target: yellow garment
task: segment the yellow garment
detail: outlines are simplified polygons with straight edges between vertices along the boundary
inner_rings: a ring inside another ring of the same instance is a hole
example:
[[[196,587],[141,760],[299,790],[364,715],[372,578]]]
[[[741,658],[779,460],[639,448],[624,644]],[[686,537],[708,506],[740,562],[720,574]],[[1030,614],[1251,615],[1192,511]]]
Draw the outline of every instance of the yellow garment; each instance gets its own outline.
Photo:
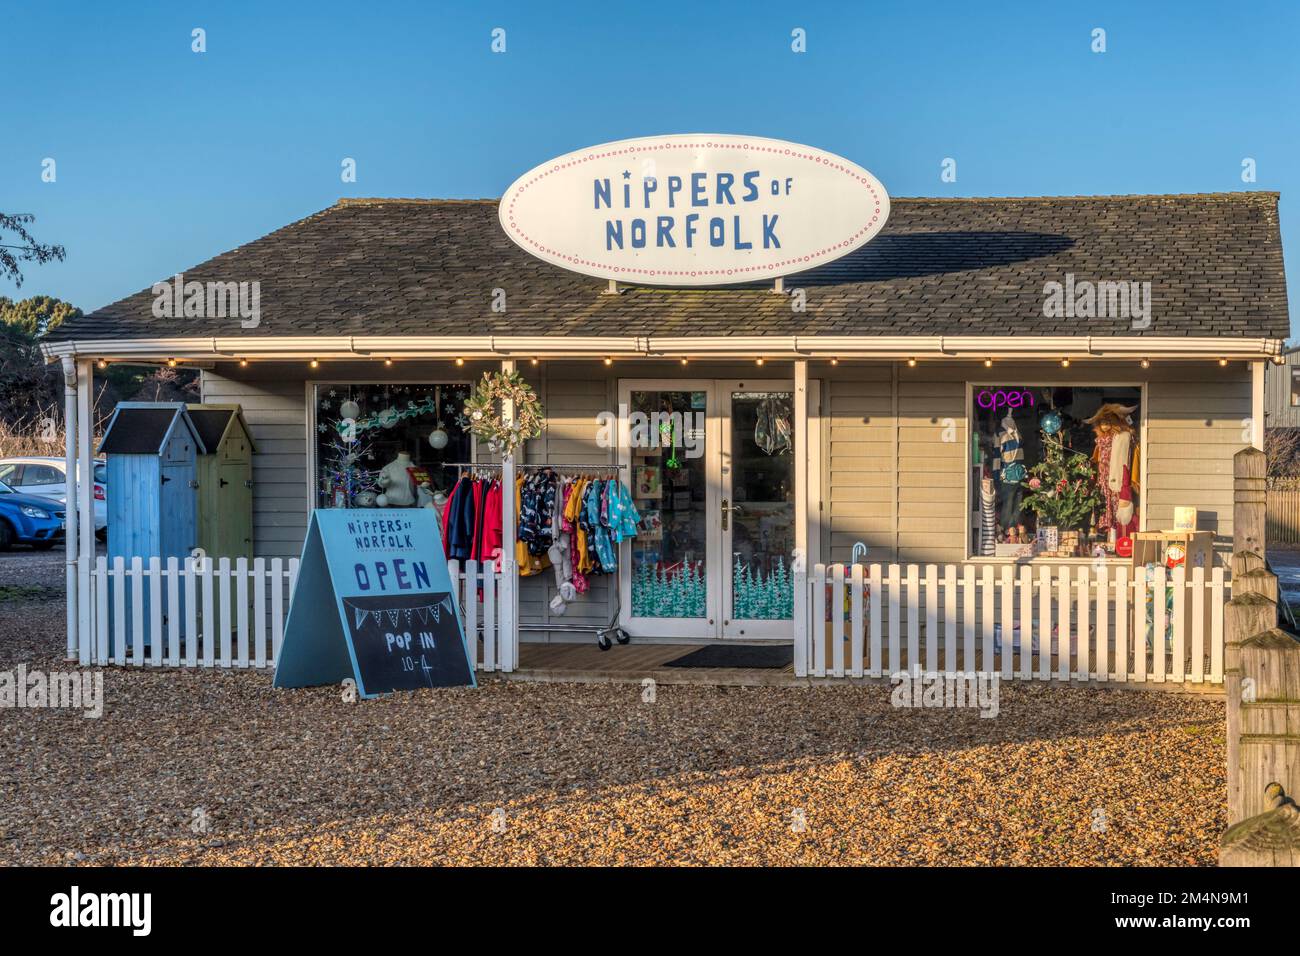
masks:
[[[517,539],[516,533],[516,557],[520,576],[525,577],[535,575],[550,567],[550,559],[544,555],[539,556],[530,554],[525,542]],[[516,522],[521,511],[523,478],[519,476],[516,480],[516,497],[515,508]]]
[[[578,516],[582,490],[586,484],[586,479],[579,478],[574,481],[568,500],[565,505],[563,516],[566,521],[576,524]]]
[[[565,517],[573,523],[575,530],[575,543],[578,553],[576,564],[577,572],[584,574],[592,573],[594,565],[587,547],[587,536],[579,522],[579,517],[581,513],[583,496],[590,482],[584,478],[580,478],[576,482],[565,511]]]

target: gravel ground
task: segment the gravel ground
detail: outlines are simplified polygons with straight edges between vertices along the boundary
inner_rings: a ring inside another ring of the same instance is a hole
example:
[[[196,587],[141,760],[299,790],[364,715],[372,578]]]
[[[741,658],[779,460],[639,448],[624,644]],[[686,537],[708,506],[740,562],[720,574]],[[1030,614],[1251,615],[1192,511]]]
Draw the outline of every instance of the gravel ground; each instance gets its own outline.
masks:
[[[348,705],[336,689],[272,691],[268,674],[252,672],[109,671],[104,672],[105,712],[97,721],[66,710],[0,710],[0,864],[1075,864],[1215,865],[1224,808],[1224,708],[1220,698],[1160,693],[1004,684],[999,717],[981,720],[974,712],[894,710],[886,687],[753,688],[659,687],[655,703],[644,703],[640,686],[488,682],[479,691],[443,690]],[[61,667],[62,599],[0,591],[0,670]],[[58,586],[63,570],[56,559],[48,582],[33,568],[13,569],[14,555],[0,557],[0,584]]]
[[[17,546],[9,552],[0,552],[0,587],[29,586],[58,589],[57,601],[61,602],[65,579],[66,552],[61,547],[45,551],[38,551],[22,546]],[[101,545],[97,553],[105,553]]]

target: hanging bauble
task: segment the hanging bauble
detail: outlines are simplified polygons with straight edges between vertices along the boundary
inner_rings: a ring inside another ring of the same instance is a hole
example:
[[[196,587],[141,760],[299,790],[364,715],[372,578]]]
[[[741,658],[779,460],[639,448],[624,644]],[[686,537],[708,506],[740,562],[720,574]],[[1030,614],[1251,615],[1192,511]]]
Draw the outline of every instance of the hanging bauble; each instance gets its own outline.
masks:
[[[1060,414],[1055,411],[1050,411],[1043,415],[1040,421],[1040,426],[1043,432],[1049,436],[1057,434],[1062,428],[1062,420]]]
[[[360,413],[360,409],[359,404],[355,401],[348,399],[343,402],[340,407],[340,417],[346,419],[355,419],[359,417]]]
[[[374,502],[378,507],[387,507],[388,503],[388,499],[387,495],[380,493],[375,497]]]
[[[380,411],[377,416],[377,420],[380,426],[387,429],[396,424],[399,419],[399,415],[396,409],[390,406]]]
[[[449,437],[444,428],[443,422],[439,421],[437,427],[428,435],[428,441],[431,447],[436,450],[441,450],[445,448],[449,441]]]

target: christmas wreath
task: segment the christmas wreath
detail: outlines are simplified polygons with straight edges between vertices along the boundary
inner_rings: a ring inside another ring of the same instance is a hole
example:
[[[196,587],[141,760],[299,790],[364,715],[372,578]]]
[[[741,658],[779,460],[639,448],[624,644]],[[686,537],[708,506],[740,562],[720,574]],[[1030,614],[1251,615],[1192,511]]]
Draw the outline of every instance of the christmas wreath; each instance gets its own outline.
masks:
[[[483,377],[465,403],[464,413],[468,421],[467,429],[480,440],[485,441],[489,451],[499,451],[504,455],[512,454],[518,445],[541,434],[543,419],[543,408],[534,391],[517,372],[484,373]],[[502,420],[501,403],[513,401],[514,421],[508,425]]]

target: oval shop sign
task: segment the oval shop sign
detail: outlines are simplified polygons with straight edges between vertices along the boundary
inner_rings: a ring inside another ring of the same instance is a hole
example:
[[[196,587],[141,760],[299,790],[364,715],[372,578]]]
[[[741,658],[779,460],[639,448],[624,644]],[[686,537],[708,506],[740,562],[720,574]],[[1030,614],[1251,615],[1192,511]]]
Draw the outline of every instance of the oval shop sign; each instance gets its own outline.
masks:
[[[506,234],[528,253],[571,271],[628,283],[677,286],[708,286],[775,278],[833,261],[864,245],[884,227],[890,203],[883,185],[867,170],[839,156],[807,146],[765,138],[719,134],[683,134],[623,140],[566,154],[532,169],[511,185],[500,202],[499,217]]]

